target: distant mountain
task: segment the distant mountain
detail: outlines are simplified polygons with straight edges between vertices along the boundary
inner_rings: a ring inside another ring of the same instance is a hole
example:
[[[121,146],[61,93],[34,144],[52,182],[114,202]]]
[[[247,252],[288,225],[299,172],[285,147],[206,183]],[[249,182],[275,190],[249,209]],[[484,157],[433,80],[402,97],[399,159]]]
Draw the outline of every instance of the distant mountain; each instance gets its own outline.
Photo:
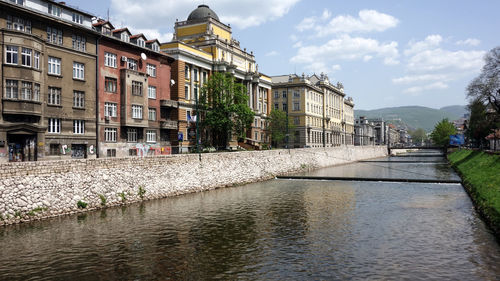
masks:
[[[385,120],[400,126],[405,126],[410,129],[422,128],[428,132],[432,131],[435,125],[444,118],[447,118],[451,121],[458,119],[464,115],[467,111],[464,106],[448,106],[440,109],[436,109],[420,106],[404,106],[400,107],[385,108],[373,110],[355,110],[355,117],[363,116],[370,118],[382,118]]]

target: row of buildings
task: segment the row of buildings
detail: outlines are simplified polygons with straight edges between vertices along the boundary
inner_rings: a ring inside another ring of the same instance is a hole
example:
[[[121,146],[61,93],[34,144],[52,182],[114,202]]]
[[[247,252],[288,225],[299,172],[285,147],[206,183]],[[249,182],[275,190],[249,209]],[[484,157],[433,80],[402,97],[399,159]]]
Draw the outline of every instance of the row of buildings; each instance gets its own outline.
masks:
[[[393,124],[387,123],[381,118],[368,118],[361,116],[355,119],[354,132],[354,145],[387,145],[391,146],[400,145],[406,145],[411,143],[411,137],[408,133],[408,130],[404,128],[398,128]]]
[[[215,12],[205,5],[201,5],[191,12],[185,21],[175,21],[173,40],[165,43],[141,34],[134,34],[127,28],[117,28],[110,22],[61,2],[49,0],[0,0],[1,64],[0,70],[2,97],[0,108],[0,162],[48,160],[71,158],[117,157],[155,155],[187,152],[195,146],[195,112],[198,93],[213,72],[228,72],[239,82],[246,86],[249,99],[248,104],[255,114],[251,129],[247,131],[245,142],[257,148],[271,141],[267,128],[269,114],[273,108],[285,110],[295,126],[291,146],[296,147],[333,146],[354,143],[354,104],[351,98],[346,98],[342,85],[330,83],[326,75],[299,76],[293,75],[270,77],[259,72],[254,53],[240,47],[240,42],[232,37],[231,27],[221,22]],[[236,147],[238,143],[233,141],[230,146]]]

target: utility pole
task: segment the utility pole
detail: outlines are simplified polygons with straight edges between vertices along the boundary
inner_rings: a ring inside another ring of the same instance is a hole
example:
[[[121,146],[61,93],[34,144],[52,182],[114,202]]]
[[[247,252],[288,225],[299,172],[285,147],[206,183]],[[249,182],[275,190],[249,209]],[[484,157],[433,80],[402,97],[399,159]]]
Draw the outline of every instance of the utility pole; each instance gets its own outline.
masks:
[[[199,158],[200,163],[201,161],[201,155],[199,147],[199,120],[200,116],[199,116],[198,97],[198,91],[196,91],[195,94],[195,100],[196,118],[196,150],[198,154]]]

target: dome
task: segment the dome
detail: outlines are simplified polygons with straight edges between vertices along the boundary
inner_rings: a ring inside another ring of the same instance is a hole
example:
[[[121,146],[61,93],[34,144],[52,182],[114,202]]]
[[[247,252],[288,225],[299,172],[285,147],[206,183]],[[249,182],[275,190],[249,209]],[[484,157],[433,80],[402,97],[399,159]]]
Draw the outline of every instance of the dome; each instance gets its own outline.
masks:
[[[219,19],[217,15],[214,11],[210,9],[208,5],[206,5],[202,4],[204,5],[199,5],[198,8],[197,8],[190,13],[187,20],[192,20],[203,19],[207,17],[211,17],[219,21]]]

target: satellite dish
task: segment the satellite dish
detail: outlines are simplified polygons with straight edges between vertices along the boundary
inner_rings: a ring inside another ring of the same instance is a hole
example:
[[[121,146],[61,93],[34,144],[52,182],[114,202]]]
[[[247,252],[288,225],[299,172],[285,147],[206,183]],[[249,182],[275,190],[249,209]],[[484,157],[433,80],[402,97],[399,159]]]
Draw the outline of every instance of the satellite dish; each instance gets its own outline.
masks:
[[[172,86],[175,85],[175,80],[173,79],[171,79],[171,84]]]
[[[146,54],[145,53],[141,53],[141,55],[140,55],[142,59],[142,60],[146,60],[147,58]]]

